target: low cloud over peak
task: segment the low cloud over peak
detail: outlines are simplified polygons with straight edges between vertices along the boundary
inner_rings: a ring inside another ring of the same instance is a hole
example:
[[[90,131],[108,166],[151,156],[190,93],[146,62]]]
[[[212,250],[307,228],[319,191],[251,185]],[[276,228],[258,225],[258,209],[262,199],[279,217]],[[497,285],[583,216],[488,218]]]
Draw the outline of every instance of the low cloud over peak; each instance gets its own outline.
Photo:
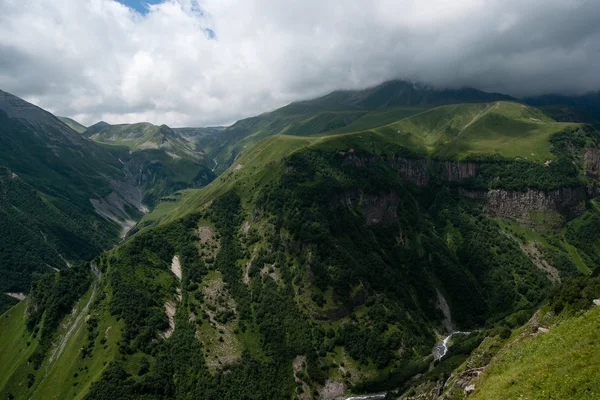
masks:
[[[519,0],[383,0],[368,2],[357,0],[290,0],[286,2],[261,0],[171,0],[149,5],[145,14],[114,0],[5,0],[0,3],[0,88],[32,101],[57,114],[71,116],[88,125],[102,119],[112,123],[146,121],[174,126],[222,124],[273,109],[292,101],[313,97],[338,89],[362,88],[395,78],[426,82],[439,87],[469,86],[520,96],[557,92],[574,94],[600,89],[600,1]]]

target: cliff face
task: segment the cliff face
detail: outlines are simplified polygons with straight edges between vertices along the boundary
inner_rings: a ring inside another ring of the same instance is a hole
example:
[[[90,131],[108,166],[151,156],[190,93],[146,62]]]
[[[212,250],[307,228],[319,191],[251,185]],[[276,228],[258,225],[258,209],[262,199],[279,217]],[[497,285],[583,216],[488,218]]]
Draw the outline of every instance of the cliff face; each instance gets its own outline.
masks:
[[[534,225],[541,217],[552,223],[561,224],[563,218],[569,220],[581,215],[585,212],[585,202],[587,198],[586,190],[581,187],[577,188],[564,188],[552,191],[536,190],[529,190],[525,192],[521,192],[498,189],[483,191],[460,189],[462,195],[485,202],[487,213],[494,216],[516,220],[523,225]],[[552,218],[553,213],[555,218],[549,221],[547,217]]]
[[[358,206],[365,218],[365,225],[370,226],[375,225],[387,221],[395,221],[397,218],[398,199],[396,193],[373,195],[375,194],[366,194],[358,192],[349,192],[343,197],[342,201],[351,208],[354,206]]]
[[[384,161],[398,172],[399,176],[403,179],[418,186],[427,186],[433,176],[444,181],[459,181],[476,176],[478,172],[478,165],[474,162],[452,161],[432,161],[428,164],[427,159],[411,159],[395,156],[390,157],[384,156],[380,157],[374,156],[367,157],[350,153],[346,153],[344,160],[344,165],[352,165],[356,167],[360,167],[380,161]]]
[[[595,179],[600,179],[600,149],[591,147],[585,149],[583,163],[584,161],[584,169],[587,177]]]
[[[592,185],[587,188],[581,187],[567,187],[556,190],[528,190],[524,192],[499,189],[486,191],[465,189],[458,189],[462,195],[485,202],[486,211],[491,215],[515,220],[526,225],[534,225],[541,220],[550,225],[559,225],[584,213],[586,199],[599,195],[596,187]],[[408,159],[400,157],[367,157],[349,153],[344,158],[344,165],[352,165],[359,168],[365,165],[383,161],[396,170],[401,178],[418,186],[427,186],[434,179],[446,182],[458,182],[477,176],[479,169],[478,163],[470,161],[428,161],[424,159]],[[356,195],[347,199],[350,202],[359,202],[367,225],[373,225],[395,217],[393,195],[383,196],[364,196],[359,199]],[[586,176],[595,179],[600,179],[600,150],[596,148],[587,148],[584,154],[584,165]]]

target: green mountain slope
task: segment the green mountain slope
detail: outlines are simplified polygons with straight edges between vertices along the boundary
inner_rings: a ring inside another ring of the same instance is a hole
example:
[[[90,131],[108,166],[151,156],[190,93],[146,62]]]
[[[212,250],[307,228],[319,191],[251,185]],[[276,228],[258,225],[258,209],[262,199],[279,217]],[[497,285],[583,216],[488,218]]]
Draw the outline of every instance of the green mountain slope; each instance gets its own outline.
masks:
[[[545,95],[523,99],[526,103],[542,109],[558,121],[571,122],[581,122],[594,125],[596,128],[600,128],[600,92],[591,92],[580,96],[550,95]]]
[[[145,183],[144,203],[152,207],[164,196],[176,191],[189,187],[201,187],[213,180],[215,176],[210,167],[212,162],[206,159],[202,146],[207,137],[211,137],[217,133],[219,128],[186,128],[175,131],[165,125],[158,126],[147,123],[112,125],[101,122],[90,127],[83,133],[84,137],[105,145],[105,149],[111,152],[115,152],[122,147],[129,149],[129,154],[120,156],[120,160],[131,159],[138,165],[141,171],[140,181]]]
[[[567,280],[554,289],[548,300],[527,322],[514,320],[507,323],[504,327],[486,332],[485,338],[479,333],[453,336],[448,345],[448,355],[432,370],[406,384],[394,398],[400,395],[399,399],[424,398],[433,400],[444,399],[510,399],[514,398],[545,399],[593,399],[598,397],[599,383],[597,378],[598,358],[597,333],[600,308],[592,302],[600,297],[600,279],[584,276]],[[472,351],[466,346],[469,342],[476,347]]]
[[[396,392],[400,394],[437,393],[463,376],[472,359],[489,361],[515,332],[542,306],[559,313],[565,306],[559,293],[589,293],[577,284],[558,290],[562,282],[588,282],[587,274],[600,268],[598,185],[600,162],[597,131],[586,125],[556,122],[538,110],[516,103],[500,101],[437,106],[408,116],[403,110],[404,91],[381,92],[383,96],[336,94],[315,108],[338,114],[351,107],[372,107],[370,121],[357,131],[299,135],[288,126],[287,135],[264,129],[219,177],[202,189],[187,189],[165,197],[134,229],[125,242],[95,258],[93,263],[44,276],[33,287],[30,297],[0,317],[0,341],[12,344],[1,357],[0,395],[21,398],[70,397],[92,399],[136,398],[153,399],[190,398],[240,399],[337,398],[355,393]],[[214,133],[198,131],[204,140],[226,135],[227,129]],[[453,336],[445,352],[443,338],[455,330],[472,332]],[[124,152],[133,159],[156,149]],[[501,352],[489,370],[502,369]],[[489,394],[499,386],[489,377]],[[441,97],[455,99],[456,90]],[[410,107],[427,101],[409,102]],[[297,113],[293,106],[284,112]]]
[[[90,259],[117,240],[123,223],[140,217],[140,199],[128,190],[133,186],[117,157],[84,138],[47,112],[5,92],[0,92],[0,186],[2,190],[0,201],[0,213],[2,217],[0,244],[1,252],[0,271],[1,277],[0,292],[27,292],[33,274],[46,272],[66,266],[69,261]]]
[[[404,81],[390,81],[375,87],[362,90],[344,91],[337,91],[316,99],[292,103],[275,111],[239,121],[221,132],[212,143],[206,145],[206,151],[217,163],[217,171],[221,172],[231,165],[238,155],[262,138],[276,134],[299,135],[317,135],[329,132],[349,132],[377,127],[420,112],[429,108],[445,104],[487,102],[513,99],[509,96],[484,92],[470,88],[437,90],[427,86]]]
[[[80,134],[84,132],[87,128],[78,122],[70,118],[66,117],[56,117],[59,119],[68,126],[75,131]]]
[[[138,123],[134,124],[108,125],[95,125],[83,133],[84,136],[101,143],[124,146],[133,151],[153,149],[162,149],[173,158],[179,158],[183,157],[193,159],[201,159],[201,153],[197,152],[194,146],[180,135],[165,125],[158,126],[148,123]]]

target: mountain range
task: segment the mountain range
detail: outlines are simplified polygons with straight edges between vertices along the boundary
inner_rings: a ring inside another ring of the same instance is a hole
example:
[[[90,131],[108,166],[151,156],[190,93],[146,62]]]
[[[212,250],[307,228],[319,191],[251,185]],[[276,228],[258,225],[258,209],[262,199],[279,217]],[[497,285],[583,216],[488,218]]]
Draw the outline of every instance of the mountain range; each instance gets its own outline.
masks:
[[[0,318],[0,394],[8,398],[175,399],[344,399],[363,393],[367,398],[460,399],[548,398],[589,398],[599,392],[597,348],[594,344],[600,292],[599,136],[595,126],[599,108],[593,94],[580,97],[548,96],[522,100],[469,88],[439,90],[420,84],[394,80],[362,91],[341,91],[236,122],[229,127],[175,128],[144,123],[113,125],[102,122],[86,128],[72,120],[61,119],[8,93],[0,92],[0,157],[1,269],[4,314]]]

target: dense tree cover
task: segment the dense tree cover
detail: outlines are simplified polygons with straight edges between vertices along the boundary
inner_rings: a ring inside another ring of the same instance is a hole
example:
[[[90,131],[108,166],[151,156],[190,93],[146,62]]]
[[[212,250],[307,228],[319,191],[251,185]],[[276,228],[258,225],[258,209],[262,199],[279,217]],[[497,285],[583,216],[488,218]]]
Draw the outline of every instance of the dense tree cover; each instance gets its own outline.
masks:
[[[88,289],[92,278],[89,267],[83,266],[77,266],[42,276],[32,287],[29,298],[27,324],[28,331],[33,331],[41,344],[31,358],[36,369],[44,358],[46,352],[50,346],[52,338],[63,318],[71,312],[73,306]]]
[[[461,265],[468,270],[480,285],[478,289],[484,302],[472,297],[462,304],[464,310],[478,310],[467,315],[455,314],[458,321],[466,317],[480,324],[487,318],[507,315],[517,309],[531,308],[543,300],[550,283],[544,275],[521,250],[517,242],[501,233],[497,224],[485,216],[479,206],[463,199],[458,199],[448,192],[443,191],[438,194],[434,207],[436,216],[442,219],[450,237],[454,236],[456,255]],[[449,290],[453,290],[454,285],[450,285]]]
[[[390,367],[390,374],[359,385],[354,390],[379,390],[402,386],[413,375],[427,371],[434,339],[431,327],[444,318],[437,306],[439,292],[449,302],[455,327],[516,326],[526,320],[531,310],[541,302],[550,288],[550,281],[520,249],[518,240],[504,234],[496,222],[486,216],[477,202],[460,197],[452,188],[441,186],[418,188],[405,184],[385,162],[374,162],[359,168],[344,165],[338,156],[305,149],[289,156],[282,179],[261,188],[253,215],[254,219],[268,227],[242,234],[240,226],[247,214],[234,191],[214,200],[208,209],[168,225],[139,233],[112,255],[104,256],[100,266],[108,271],[112,293],[110,311],[126,320],[121,348],[124,355],[141,350],[149,361],[129,372],[119,359],[105,371],[100,381],[94,384],[88,398],[138,398],[277,399],[291,397],[296,386],[291,363],[297,356],[307,357],[299,376],[313,387],[324,382],[331,366],[324,361],[340,345],[359,366]],[[209,318],[195,309],[204,298],[199,288],[206,274],[213,268],[219,271],[238,311],[226,319],[237,324],[236,334],[258,335],[258,347],[243,353],[236,363],[220,366],[212,374],[204,361],[209,353],[196,338],[196,328]],[[167,340],[158,339],[158,332],[167,326],[162,304],[174,294],[174,285],[164,277],[174,254],[178,254],[182,263],[182,300],[177,308],[175,333]],[[220,245],[213,264],[202,261],[194,230],[200,218],[214,224]],[[482,338],[478,335],[456,345],[453,356],[437,365],[431,376],[446,373],[462,361]],[[555,246],[557,252],[549,255],[559,265],[563,248]],[[249,262],[249,284],[243,282],[243,265]],[[564,262],[563,270],[575,275],[572,263]],[[298,306],[306,301],[315,303],[313,309]],[[380,215],[375,224],[366,215]],[[195,310],[196,322],[189,319],[190,310]],[[248,250],[258,244],[251,257]]]
[[[62,268],[66,266],[64,258],[71,260],[90,260],[117,235],[117,229],[111,230],[111,224],[96,221],[95,217],[85,214],[60,199],[50,199],[40,193],[19,178],[14,178],[9,170],[0,167],[0,244],[0,292],[26,292],[35,276],[49,272],[53,268]],[[90,214],[94,211],[87,210]]]
[[[104,255],[100,261],[100,268],[108,271],[108,278],[113,290],[110,306],[111,313],[125,319],[125,328],[121,345],[121,353],[131,353],[138,349],[149,352],[157,331],[161,331],[169,327],[163,308],[164,300],[171,292],[172,288],[157,281],[160,271],[167,271],[177,248],[186,250],[181,254],[189,261],[189,247],[195,238],[192,230],[199,218],[198,214],[192,214],[165,227],[151,230],[137,235],[119,249],[117,256]]]
[[[586,146],[598,139],[597,134],[591,127],[587,126],[581,128],[570,128],[552,135],[550,139],[552,153],[557,157],[546,165],[526,160],[510,160],[498,155],[471,155],[467,157],[466,161],[478,162],[478,175],[464,183],[474,188],[481,189],[502,189],[522,191],[529,189],[552,190],[568,187],[584,186],[585,182],[580,173],[583,159],[583,151]]]
[[[223,275],[223,279],[228,286],[237,304],[240,319],[248,321],[251,317],[250,302],[250,296],[247,287],[243,284],[242,279],[241,270],[236,261],[242,257],[240,245],[237,239],[237,233],[242,220],[240,200],[238,195],[234,192],[231,192],[216,200],[211,207],[210,212],[210,217],[221,236],[221,247],[216,257],[215,266]]]
[[[240,361],[217,371],[217,375],[211,375],[204,363],[204,350],[195,336],[195,326],[188,321],[189,293],[196,290],[193,284],[201,281],[207,269],[193,243],[192,229],[199,216],[194,216],[161,229],[151,230],[133,238],[121,251],[117,259],[103,261],[110,264],[112,290],[111,311],[125,319],[126,323],[123,342],[152,356],[155,361],[149,371],[138,377],[128,374],[119,363],[112,364],[104,373],[101,380],[93,385],[87,398],[94,399],[123,398],[136,398],[277,399],[286,398],[295,389],[291,363],[295,355],[315,353],[309,322],[298,309],[290,286],[281,288],[270,279],[263,281],[259,275],[251,279],[252,295],[242,283],[236,256],[240,254],[240,244],[237,234],[241,220],[241,208],[239,199],[233,192],[215,201],[207,214],[214,222],[220,234],[221,247],[215,263],[236,301],[240,326],[259,331],[261,351],[267,357],[260,361],[245,351]],[[162,269],[175,252],[181,255],[183,278],[183,298],[176,316],[176,331],[168,341],[149,342],[161,328],[159,317],[164,318],[159,304],[167,293],[148,280],[137,283],[124,276],[123,269],[150,270],[154,268]],[[317,358],[313,356],[308,363],[313,379],[323,380]],[[236,280],[242,285],[236,291]],[[170,246],[176,242],[177,250]],[[247,309],[243,311],[244,301]]]
[[[593,212],[589,212],[580,218],[570,223],[567,227],[567,232],[566,237],[569,242],[578,248],[582,250],[580,253],[590,267],[595,268],[600,267],[600,214]]]
[[[594,306],[593,299],[600,299],[600,277],[579,276],[565,281],[550,294],[548,304],[557,313],[574,313],[579,311],[588,309]]]
[[[16,304],[19,301],[9,296],[4,294],[0,294],[0,314],[2,314],[11,307]]]

